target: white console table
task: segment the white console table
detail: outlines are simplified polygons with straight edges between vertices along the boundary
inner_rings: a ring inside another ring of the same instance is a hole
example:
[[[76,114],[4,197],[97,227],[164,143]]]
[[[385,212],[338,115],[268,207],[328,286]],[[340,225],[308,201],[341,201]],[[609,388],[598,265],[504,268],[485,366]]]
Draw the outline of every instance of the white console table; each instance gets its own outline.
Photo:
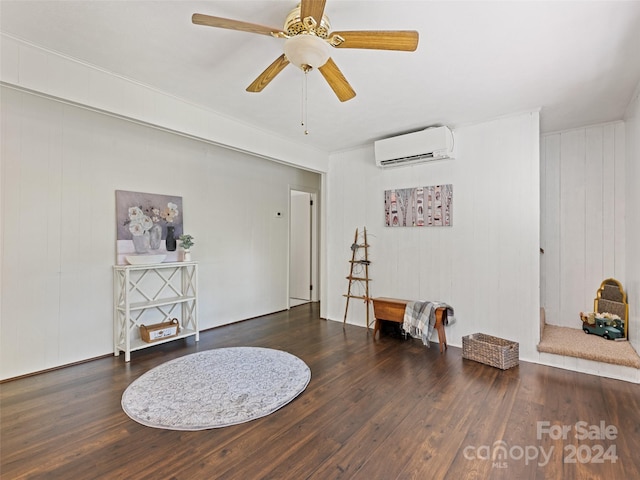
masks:
[[[169,263],[142,265],[114,265],[114,355],[119,356],[120,352],[125,352],[125,361],[129,362],[131,352],[189,336],[195,336],[195,342],[199,341],[199,332],[197,312],[197,278],[198,266],[196,262],[175,262]],[[140,325],[147,325],[169,321],[173,318],[179,318],[179,331],[177,336],[147,343],[140,338],[139,329]]]

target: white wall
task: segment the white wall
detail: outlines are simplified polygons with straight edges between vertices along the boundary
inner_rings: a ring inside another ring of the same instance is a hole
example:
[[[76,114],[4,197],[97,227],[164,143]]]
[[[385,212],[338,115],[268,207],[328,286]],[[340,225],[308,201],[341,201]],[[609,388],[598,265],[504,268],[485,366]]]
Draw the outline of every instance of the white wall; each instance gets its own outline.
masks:
[[[623,122],[616,122],[545,135],[541,138],[541,208],[542,212],[541,245],[545,252],[541,259],[541,304],[545,307],[546,323],[580,329],[579,311],[593,311],[593,300],[602,281],[610,277],[618,279],[626,288],[625,235],[625,212],[629,211],[625,205],[625,126]]]
[[[539,232],[540,218],[539,195],[539,113],[533,112],[455,129],[456,159],[390,169],[380,169],[375,166],[373,148],[364,148],[331,156],[327,178],[327,215],[331,220],[327,225],[327,315],[329,319],[343,321],[350,249],[356,227],[366,226],[369,233],[371,290],[372,296],[384,296],[418,300],[435,300],[447,302],[454,307],[458,322],[447,329],[449,344],[460,346],[462,336],[478,331],[519,342],[522,360],[537,360],[536,346],[539,339]],[[393,188],[406,188],[453,183],[453,227],[384,227],[384,191]],[[348,323],[365,325],[364,303],[352,302],[349,308]]]
[[[311,193],[292,190],[290,196],[290,245],[289,268],[289,296],[294,299],[311,301],[310,285],[313,285],[311,264],[312,260],[311,251]]]
[[[0,79],[7,84],[122,116],[206,140],[215,144],[227,146],[239,151],[320,172],[326,171],[328,159],[325,153],[287,138],[277,138],[272,134],[250,126],[126,78],[117,76],[93,66],[25,42],[5,34],[0,34]]]
[[[626,286],[629,304],[630,327],[629,338],[636,351],[640,352],[640,82],[634,96],[628,107],[625,119],[627,147],[626,154],[626,218],[626,243],[627,247],[626,264]]]
[[[320,191],[320,175],[107,115],[2,86],[1,206],[2,210],[1,244],[2,294],[0,313],[0,378],[8,378],[109,353],[112,349],[112,266],[115,260],[115,189],[183,196],[185,231],[195,236],[194,259],[200,262],[200,324],[203,329],[287,308],[288,205],[290,184]],[[285,212],[282,218],[276,218],[276,211]]]

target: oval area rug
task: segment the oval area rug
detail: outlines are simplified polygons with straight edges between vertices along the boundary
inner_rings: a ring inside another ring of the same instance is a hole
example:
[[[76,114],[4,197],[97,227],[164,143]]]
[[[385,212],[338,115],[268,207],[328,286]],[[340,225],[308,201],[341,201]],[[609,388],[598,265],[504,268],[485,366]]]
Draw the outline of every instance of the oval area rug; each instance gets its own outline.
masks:
[[[121,404],[124,411],[130,418],[146,426],[175,430],[200,430],[224,427],[250,421],[270,414],[296,398],[307,386],[311,377],[310,369],[301,359],[284,351],[258,347],[229,347],[190,354],[164,363],[145,373],[129,385],[123,394]]]

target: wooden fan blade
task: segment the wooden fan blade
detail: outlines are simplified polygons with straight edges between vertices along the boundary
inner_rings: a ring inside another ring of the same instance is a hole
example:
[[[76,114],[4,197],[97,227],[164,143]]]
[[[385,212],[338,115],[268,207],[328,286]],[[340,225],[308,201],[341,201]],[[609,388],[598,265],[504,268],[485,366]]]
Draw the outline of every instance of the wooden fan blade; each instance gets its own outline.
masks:
[[[279,73],[290,63],[283,54],[269,66],[247,87],[246,91],[251,92],[261,92],[275,77]]]
[[[301,9],[300,18],[303,19],[309,16],[313,17],[319,25],[322,19],[325,7],[326,0],[302,0],[300,8]]]
[[[281,33],[281,29],[230,19],[218,17],[195,13],[192,17],[192,22],[195,24],[241,31],[258,34],[269,35]]]
[[[330,57],[327,62],[322,66],[318,68],[320,72],[326,80],[341,102],[347,101],[355,97],[357,95],[333,60]]]
[[[344,42],[334,45],[338,48],[376,49],[387,50],[415,51],[418,45],[419,35],[417,31],[343,31],[339,32],[332,32],[329,37],[337,35],[343,38]]]

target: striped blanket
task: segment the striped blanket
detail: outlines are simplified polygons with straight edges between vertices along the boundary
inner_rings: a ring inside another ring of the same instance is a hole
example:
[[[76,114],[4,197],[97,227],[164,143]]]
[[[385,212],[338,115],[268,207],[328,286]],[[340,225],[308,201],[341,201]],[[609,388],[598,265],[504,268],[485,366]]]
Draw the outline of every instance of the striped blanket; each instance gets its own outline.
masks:
[[[403,330],[415,338],[420,338],[425,346],[430,347],[429,340],[433,332],[436,321],[436,317],[435,313],[437,308],[446,308],[446,313],[443,317],[443,324],[446,325],[454,323],[454,312],[452,307],[446,303],[425,301],[421,302],[407,302],[405,310],[403,325]]]

